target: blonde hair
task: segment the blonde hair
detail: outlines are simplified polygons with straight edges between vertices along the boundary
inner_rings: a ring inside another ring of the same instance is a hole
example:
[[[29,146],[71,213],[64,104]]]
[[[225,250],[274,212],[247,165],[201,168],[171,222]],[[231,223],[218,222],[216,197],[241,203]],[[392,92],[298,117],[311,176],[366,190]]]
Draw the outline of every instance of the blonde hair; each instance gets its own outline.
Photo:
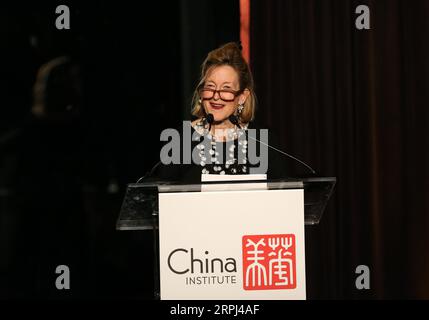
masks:
[[[201,73],[200,80],[194,92],[192,100],[192,115],[201,118],[206,116],[206,113],[200,101],[199,90],[204,84],[209,71],[216,67],[227,65],[232,67],[237,72],[239,80],[240,91],[249,90],[250,94],[243,105],[245,105],[240,115],[240,121],[243,123],[247,123],[253,120],[256,106],[256,97],[254,91],[253,77],[249,67],[242,55],[239,45],[234,42],[230,42],[210,52],[207,56],[201,67]]]

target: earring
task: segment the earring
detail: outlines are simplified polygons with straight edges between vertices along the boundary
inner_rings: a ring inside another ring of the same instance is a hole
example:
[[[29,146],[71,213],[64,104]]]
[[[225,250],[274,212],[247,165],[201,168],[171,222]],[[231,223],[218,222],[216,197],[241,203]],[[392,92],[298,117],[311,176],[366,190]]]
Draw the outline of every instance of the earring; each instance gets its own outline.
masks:
[[[240,103],[242,104],[239,104],[237,109],[238,113],[239,116],[242,112],[244,108],[244,104]]]
[[[198,105],[199,103],[201,106],[202,101],[201,97],[198,101]]]

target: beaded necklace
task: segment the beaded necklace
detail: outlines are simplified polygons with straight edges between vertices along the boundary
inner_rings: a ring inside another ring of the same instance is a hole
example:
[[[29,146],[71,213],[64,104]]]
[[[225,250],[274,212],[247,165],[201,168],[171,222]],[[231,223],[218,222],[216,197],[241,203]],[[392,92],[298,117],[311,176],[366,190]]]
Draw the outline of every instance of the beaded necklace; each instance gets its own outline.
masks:
[[[248,143],[246,139],[245,130],[247,130],[247,124],[242,129],[238,129],[236,125],[234,129],[227,129],[226,132],[225,141],[217,142],[215,136],[211,134],[205,124],[204,118],[195,124],[194,128],[204,139],[208,139],[210,143],[201,143],[196,146],[198,150],[199,163],[202,168],[202,174],[247,174],[248,170],[247,165],[247,147]],[[220,156],[223,155],[223,151],[225,151],[225,156],[221,158]],[[207,152],[206,145],[210,145]],[[217,150],[220,146],[223,150]]]

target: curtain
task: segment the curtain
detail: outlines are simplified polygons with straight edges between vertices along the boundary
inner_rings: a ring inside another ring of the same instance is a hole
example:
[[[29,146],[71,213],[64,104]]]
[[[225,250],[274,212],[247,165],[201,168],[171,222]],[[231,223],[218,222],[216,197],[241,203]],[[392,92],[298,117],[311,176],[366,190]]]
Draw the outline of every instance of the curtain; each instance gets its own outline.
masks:
[[[306,227],[307,287],[308,298],[429,298],[429,187],[429,140],[427,130],[429,122],[429,51],[427,35],[429,31],[429,1],[390,0],[386,1],[314,0],[296,1],[290,0],[251,1],[250,19],[250,56],[258,100],[257,119],[279,132],[281,148],[311,164],[321,176],[337,176],[336,188],[319,226]],[[355,25],[357,5],[367,5],[370,10],[370,30],[358,30]],[[367,265],[370,271],[370,290],[358,290],[354,282],[358,276],[355,271],[358,265]]]

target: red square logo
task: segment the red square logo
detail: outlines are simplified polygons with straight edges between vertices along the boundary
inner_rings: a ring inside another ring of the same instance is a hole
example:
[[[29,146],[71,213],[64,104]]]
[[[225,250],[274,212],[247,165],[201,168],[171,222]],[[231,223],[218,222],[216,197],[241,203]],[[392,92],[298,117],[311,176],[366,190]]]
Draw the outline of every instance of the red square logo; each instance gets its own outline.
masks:
[[[274,234],[272,235],[251,235],[243,236],[242,242],[243,258],[243,286],[245,290],[261,290],[284,289],[296,289],[296,255],[295,234]]]

